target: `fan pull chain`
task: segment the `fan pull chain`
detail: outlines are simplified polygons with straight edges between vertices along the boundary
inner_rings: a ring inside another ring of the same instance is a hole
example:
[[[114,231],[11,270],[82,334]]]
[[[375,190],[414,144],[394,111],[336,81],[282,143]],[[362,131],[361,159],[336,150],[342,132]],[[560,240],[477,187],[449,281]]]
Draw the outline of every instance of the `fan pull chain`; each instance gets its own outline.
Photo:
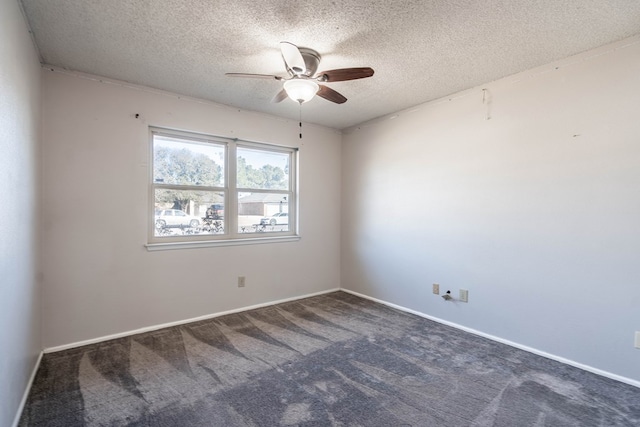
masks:
[[[299,138],[302,139],[302,101],[300,101],[299,104],[299,133]]]

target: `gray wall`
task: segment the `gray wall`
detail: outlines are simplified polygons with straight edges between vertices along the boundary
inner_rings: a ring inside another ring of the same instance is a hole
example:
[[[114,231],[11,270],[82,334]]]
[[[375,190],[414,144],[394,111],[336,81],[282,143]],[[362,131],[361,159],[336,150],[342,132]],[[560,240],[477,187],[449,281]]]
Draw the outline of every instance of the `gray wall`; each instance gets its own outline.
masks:
[[[636,37],[443,99],[349,130],[343,140],[342,286],[504,340],[624,378],[640,381],[640,351],[633,346],[634,331],[639,331],[640,269],[640,122],[638,104],[640,89],[640,39]],[[469,289],[469,303],[448,302],[432,294],[432,283],[439,283],[442,292],[450,289],[456,297],[459,289]]]
[[[38,59],[18,4],[16,0],[0,0],[0,201],[3,211],[0,230],[0,425],[9,426],[13,421],[41,348],[41,317],[39,276],[37,272],[39,248],[38,240],[39,230],[38,206],[40,185],[38,172],[40,119],[40,68]]]

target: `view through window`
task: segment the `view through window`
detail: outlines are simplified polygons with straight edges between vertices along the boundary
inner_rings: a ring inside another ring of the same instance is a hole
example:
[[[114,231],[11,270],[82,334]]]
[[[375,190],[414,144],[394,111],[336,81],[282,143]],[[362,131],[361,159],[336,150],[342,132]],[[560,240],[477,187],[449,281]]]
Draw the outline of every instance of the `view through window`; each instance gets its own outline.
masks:
[[[262,144],[159,129],[151,129],[152,167],[151,187],[153,206],[153,226],[150,235],[150,242],[164,242],[237,239],[279,235],[293,235],[295,231],[295,149],[266,144]]]

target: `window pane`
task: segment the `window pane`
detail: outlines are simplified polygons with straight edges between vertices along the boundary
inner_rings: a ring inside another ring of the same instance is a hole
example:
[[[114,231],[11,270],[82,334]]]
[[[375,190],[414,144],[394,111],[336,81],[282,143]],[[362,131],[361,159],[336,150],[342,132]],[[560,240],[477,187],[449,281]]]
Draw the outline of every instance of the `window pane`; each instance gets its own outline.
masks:
[[[289,190],[289,164],[290,154],[243,147],[238,147],[237,152],[237,187],[251,189],[266,189]]]
[[[289,220],[288,216],[289,208],[288,193],[251,193],[246,192],[238,194],[238,233],[276,232],[285,232],[289,231]]]
[[[198,191],[173,190],[168,189],[155,189],[155,215],[154,220],[156,237],[166,237],[181,235],[224,234],[224,192]]]
[[[153,177],[154,183],[163,184],[220,187],[224,186],[224,159],[225,145],[219,144],[199,142],[160,135],[154,135],[153,141],[154,161],[154,173]]]

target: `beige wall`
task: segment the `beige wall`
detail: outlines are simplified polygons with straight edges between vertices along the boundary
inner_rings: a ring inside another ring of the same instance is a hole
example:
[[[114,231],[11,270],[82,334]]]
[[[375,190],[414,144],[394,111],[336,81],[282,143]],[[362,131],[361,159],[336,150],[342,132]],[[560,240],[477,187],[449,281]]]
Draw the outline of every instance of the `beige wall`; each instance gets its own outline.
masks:
[[[38,267],[40,224],[38,216],[39,193],[40,117],[40,69],[38,58],[17,2],[13,0],[0,0],[0,201],[3,211],[0,230],[0,425],[9,426],[14,420],[41,348],[41,290],[38,281]]]
[[[402,112],[394,118],[364,124],[348,132],[343,139],[342,287],[379,298],[476,331],[640,383],[640,350],[634,348],[634,331],[640,331],[639,307],[640,295],[640,125],[638,95],[640,91],[640,38],[636,37]],[[432,283],[439,283],[441,292],[469,289],[469,303],[447,302],[432,293]]]
[[[127,87],[117,82],[101,82],[94,78],[44,70],[43,134],[44,152],[44,293],[45,347],[59,346],[156,325],[316,292],[339,287],[340,133],[313,125],[305,126],[304,139],[299,139],[297,122],[139,88]],[[147,241],[148,209],[149,125],[299,147],[300,195],[300,240],[296,242],[149,252],[144,246]],[[246,276],[246,288],[237,288],[237,276]]]

